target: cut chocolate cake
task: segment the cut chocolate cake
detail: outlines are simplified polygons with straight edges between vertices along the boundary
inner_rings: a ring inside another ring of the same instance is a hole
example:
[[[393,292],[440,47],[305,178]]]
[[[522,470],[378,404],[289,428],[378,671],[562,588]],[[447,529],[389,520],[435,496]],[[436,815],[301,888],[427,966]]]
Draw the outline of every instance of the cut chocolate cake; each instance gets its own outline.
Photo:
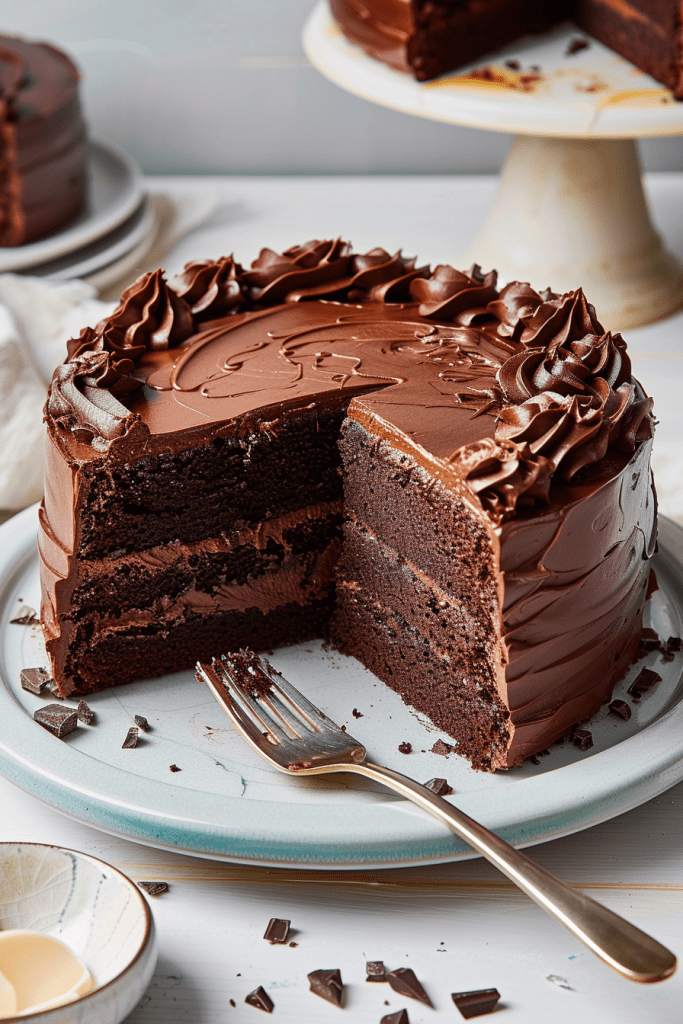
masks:
[[[193,665],[225,650],[249,647],[261,650],[326,634],[345,653],[352,654],[456,740],[458,750],[480,768],[508,767],[544,748],[607,701],[637,648],[656,529],[656,510],[649,466],[653,405],[633,379],[622,337],[606,333],[580,291],[558,296],[515,282],[498,291],[495,273],[423,267],[378,249],[360,256],[340,241],[308,244],[280,254],[265,249],[247,272],[230,258],[194,263],[168,285],[159,270],[129,287],[114,314],[70,344],[69,360],[55,371],[46,411],[48,430],[46,493],[40,519],[43,593],[42,620],[52,670],[63,695],[79,694]]]
[[[676,98],[683,98],[683,15],[680,0],[515,0],[330,0],[332,12],[344,34],[372,56],[400,70],[410,72],[419,80],[428,80],[469,63],[514,41],[524,34],[543,31],[570,17],[582,29],[670,88]]]
[[[34,43],[12,37],[0,36],[0,246],[15,246],[25,244],[52,234],[72,221],[83,209],[86,190],[86,136],[78,95],[79,73],[67,55],[46,43]]]

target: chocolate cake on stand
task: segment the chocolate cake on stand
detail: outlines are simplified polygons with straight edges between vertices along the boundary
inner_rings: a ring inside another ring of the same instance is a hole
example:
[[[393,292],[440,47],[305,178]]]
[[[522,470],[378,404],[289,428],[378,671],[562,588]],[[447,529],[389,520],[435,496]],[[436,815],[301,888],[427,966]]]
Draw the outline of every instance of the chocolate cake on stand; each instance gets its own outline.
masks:
[[[422,82],[371,57],[346,39],[333,18],[326,0],[320,0],[304,27],[303,44],[310,61],[327,78],[360,97],[403,112],[468,127],[516,133],[492,208],[468,253],[453,253],[453,265],[466,266],[476,261],[486,269],[496,267],[503,279],[528,281],[539,288],[550,282],[560,291],[586,287],[606,326],[614,330],[641,326],[666,316],[683,304],[683,267],[666,249],[651,222],[642,184],[635,139],[683,134],[683,106],[663,85],[569,23],[543,35],[529,36],[500,51],[434,81]]]

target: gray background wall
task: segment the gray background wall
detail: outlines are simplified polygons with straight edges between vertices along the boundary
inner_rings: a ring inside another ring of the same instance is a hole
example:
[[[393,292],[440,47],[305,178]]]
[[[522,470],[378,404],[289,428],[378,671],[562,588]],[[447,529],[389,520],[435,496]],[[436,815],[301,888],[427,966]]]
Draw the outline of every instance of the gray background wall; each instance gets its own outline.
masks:
[[[506,135],[452,127],[389,111],[351,96],[322,78],[307,62],[300,43],[301,27],[315,0],[8,0],[0,0],[0,31],[51,40],[70,52],[82,69],[85,106],[92,134],[118,143],[136,157],[145,171],[158,173],[434,173],[498,170],[510,141]],[[650,140],[642,145],[643,162],[647,169],[683,170],[683,139]]]

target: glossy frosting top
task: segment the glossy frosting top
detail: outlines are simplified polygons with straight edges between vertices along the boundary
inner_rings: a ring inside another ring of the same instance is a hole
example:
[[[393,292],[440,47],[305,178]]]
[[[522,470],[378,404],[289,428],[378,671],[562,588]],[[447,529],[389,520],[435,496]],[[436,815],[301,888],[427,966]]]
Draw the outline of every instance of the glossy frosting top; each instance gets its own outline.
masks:
[[[537,294],[529,285],[515,282],[498,291],[495,271],[484,275],[476,265],[466,273],[447,266],[417,267],[415,261],[377,249],[360,256],[338,240],[308,243],[281,254],[265,249],[248,271],[230,258],[192,263],[169,285],[160,271],[145,275],[127,290],[114,314],[69,344],[69,360],[55,371],[47,406],[49,424],[76,463],[106,456],[129,458],[131,445],[146,450],[186,446],[190,435],[227,429],[246,435],[311,402],[351,406],[351,414],[407,436],[441,479],[465,479],[495,523],[514,514],[517,506],[548,503],[551,484],[580,484],[583,471],[613,453],[628,455],[652,433],[651,403],[634,382],[622,337],[605,332],[582,292]]]

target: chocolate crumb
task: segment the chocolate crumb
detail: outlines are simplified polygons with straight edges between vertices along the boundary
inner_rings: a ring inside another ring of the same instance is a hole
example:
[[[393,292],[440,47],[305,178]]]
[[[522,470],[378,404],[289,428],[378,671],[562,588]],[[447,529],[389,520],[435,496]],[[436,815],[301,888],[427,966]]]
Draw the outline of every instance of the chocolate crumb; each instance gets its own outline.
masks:
[[[86,702],[81,699],[78,705],[77,712],[78,720],[84,724],[90,725],[94,720],[95,714]]]
[[[156,896],[168,891],[169,887],[168,883],[161,881],[151,882],[153,881],[138,881],[138,886],[145,890],[150,896]]]
[[[404,741],[398,745],[398,749],[400,753],[406,754],[410,754],[412,751],[412,745],[410,742]]]
[[[410,1024],[408,1015],[405,1009],[398,1010],[400,1011],[385,1015],[381,1019],[380,1024]]]
[[[416,999],[431,1007],[433,1005],[424,989],[411,968],[400,968],[394,971],[388,972],[386,976],[389,983],[394,990],[400,994]]]
[[[233,998],[229,999],[229,1003],[233,1008],[236,1007],[236,1003],[235,1002]]]
[[[26,605],[15,618],[9,620],[11,624],[15,624],[27,626],[39,623],[36,611],[32,608]]]
[[[366,981],[371,982],[386,982],[386,969],[383,961],[366,961]]]
[[[537,65],[530,65],[530,70],[535,73],[540,73],[542,69],[541,70],[541,66]]]
[[[631,708],[627,702],[619,699],[614,699],[608,706],[609,712],[621,718],[627,722],[630,718],[632,713]]]
[[[352,714],[354,718],[358,719],[362,717],[363,717],[363,715],[357,708],[353,708],[352,710]]]
[[[262,986],[259,987],[247,995],[244,1002],[271,1014],[275,1006],[273,1002]]]
[[[510,59],[505,61],[505,66],[512,70],[520,70],[521,66],[520,62],[514,59]]]
[[[51,678],[46,669],[41,667],[22,669],[20,673],[21,688],[36,695],[40,695],[42,690],[50,682]]]
[[[295,941],[292,941],[288,944],[290,948],[297,948],[299,944],[299,943]]]
[[[438,796],[446,796],[452,794],[453,788],[448,783],[446,779],[440,778],[434,778],[424,783],[425,788],[429,789]]]
[[[468,1018],[490,1013],[495,1009],[500,999],[500,993],[495,989],[486,989],[452,994],[453,1001],[463,1017]]]
[[[340,727],[340,731],[345,732],[346,732],[346,725],[341,725]]]
[[[33,715],[34,720],[50,731],[60,739],[71,733],[77,728],[78,720],[76,710],[56,704],[50,704],[36,710]]]
[[[570,42],[567,48],[566,53],[567,56],[571,56],[585,49],[589,48],[590,44],[585,38],[573,38]]]
[[[312,972],[307,975],[310,987],[310,991],[337,1006],[341,1007],[344,995],[344,987],[339,969],[331,970],[319,970]]]
[[[134,720],[137,726],[145,732],[150,732],[151,728],[147,719],[143,716],[135,714],[134,716]]]
[[[572,739],[574,746],[578,747],[581,751],[586,751],[593,747],[594,744],[592,734],[589,730],[581,729],[575,729],[572,735]]]
[[[638,703],[641,697],[650,690],[652,686],[661,681],[661,676],[652,670],[647,668],[643,668],[636,679],[628,689],[628,693],[633,699],[635,703]]]
[[[265,932],[263,938],[273,944],[286,944],[291,922],[290,920],[274,918],[270,920]]]
[[[174,773],[182,771],[181,770],[177,765],[173,764],[172,764],[169,766],[169,770]]]
[[[440,739],[435,742],[430,751],[443,756],[446,756],[455,750],[454,746],[445,742],[444,740]]]
[[[540,760],[538,756],[534,755],[532,755],[529,759],[530,762],[535,765],[540,765]]]
[[[130,727],[122,745],[122,749],[132,749],[137,746],[139,733],[137,727]]]

